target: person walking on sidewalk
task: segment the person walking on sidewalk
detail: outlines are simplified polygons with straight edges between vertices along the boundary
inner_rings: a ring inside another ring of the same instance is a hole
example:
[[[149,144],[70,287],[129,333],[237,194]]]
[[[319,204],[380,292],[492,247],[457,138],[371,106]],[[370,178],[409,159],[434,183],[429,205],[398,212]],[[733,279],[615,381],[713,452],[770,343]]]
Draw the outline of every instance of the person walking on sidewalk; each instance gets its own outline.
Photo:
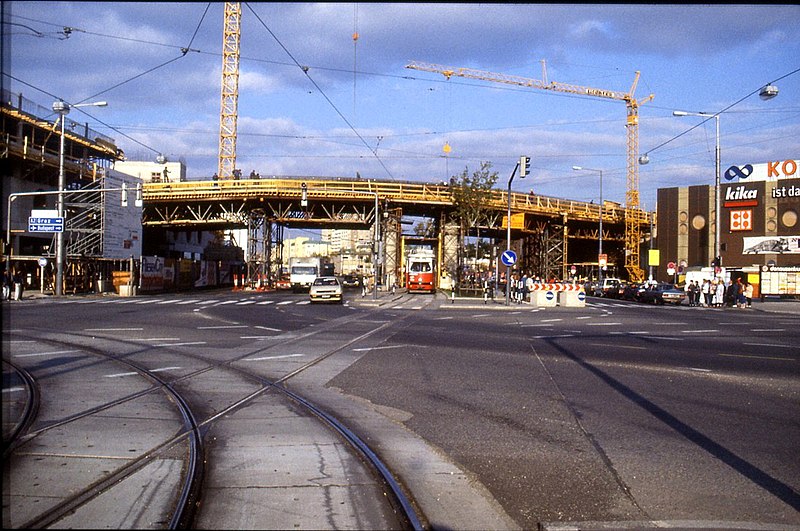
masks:
[[[754,291],[754,287],[752,283],[746,281],[744,288],[744,295],[746,303],[746,308],[752,308],[752,300]]]

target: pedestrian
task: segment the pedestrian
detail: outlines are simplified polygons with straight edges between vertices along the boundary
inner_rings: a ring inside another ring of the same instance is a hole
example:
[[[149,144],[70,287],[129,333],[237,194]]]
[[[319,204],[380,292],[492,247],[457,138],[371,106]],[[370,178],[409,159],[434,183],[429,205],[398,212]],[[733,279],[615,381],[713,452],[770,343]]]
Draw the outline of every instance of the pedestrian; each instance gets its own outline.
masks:
[[[746,308],[752,308],[752,300],[754,292],[754,287],[752,283],[746,282],[744,289],[744,294],[746,302]]]
[[[736,307],[738,300],[738,289],[736,281],[732,281],[728,286],[726,290],[725,299],[725,305],[728,307]]]
[[[736,285],[736,308],[745,308],[746,304],[746,301],[744,293],[744,289],[745,287],[743,283],[741,278],[737,278]]]
[[[702,290],[703,295],[704,299],[704,303],[705,307],[712,307],[713,294],[711,290],[712,286],[710,279],[705,279],[703,283]]]
[[[714,295],[713,305],[718,308],[723,306],[724,301],[725,289],[724,279],[717,279],[716,284]]]
[[[12,277],[14,286],[14,300],[18,301],[22,300],[24,287],[22,274],[17,270]]]
[[[689,307],[694,306],[694,298],[692,282],[690,281],[685,284],[685,285],[684,289],[686,297],[687,298],[689,302]]]
[[[11,291],[11,279],[7,270],[3,270],[2,275],[2,300],[9,300]]]
[[[700,306],[700,297],[701,287],[697,281],[692,281],[691,286],[691,292],[692,296],[691,305],[695,307]]]

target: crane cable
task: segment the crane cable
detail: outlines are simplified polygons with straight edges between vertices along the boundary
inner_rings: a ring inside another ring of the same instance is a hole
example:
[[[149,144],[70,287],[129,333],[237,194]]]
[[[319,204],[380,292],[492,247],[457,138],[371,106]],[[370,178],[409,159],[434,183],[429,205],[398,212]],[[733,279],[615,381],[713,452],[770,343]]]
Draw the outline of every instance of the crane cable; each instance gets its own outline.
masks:
[[[290,58],[297,67],[300,68],[311,83],[316,88],[331,107],[350,129],[367,149],[372,153],[374,157],[393,181],[395,178],[386,166],[383,161],[371,147],[356,129],[354,125],[349,121],[329,97],[322,89],[309,73],[310,67],[301,65],[297,60],[272,31],[258,15],[248,3],[244,3],[260,23]]]

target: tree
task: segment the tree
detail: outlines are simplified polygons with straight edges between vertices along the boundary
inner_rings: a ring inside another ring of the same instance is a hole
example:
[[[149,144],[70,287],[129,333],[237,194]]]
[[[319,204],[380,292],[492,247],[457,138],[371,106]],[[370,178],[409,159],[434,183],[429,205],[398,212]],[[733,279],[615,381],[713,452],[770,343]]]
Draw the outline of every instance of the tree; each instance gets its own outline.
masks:
[[[480,243],[480,235],[479,228],[481,224],[487,220],[491,191],[498,179],[498,172],[491,172],[491,163],[483,161],[479,170],[474,171],[470,177],[468,166],[459,176],[453,176],[450,180],[449,189],[454,206],[453,215],[459,222],[461,227],[461,233],[459,257],[463,255],[464,242],[467,232],[466,227],[476,227],[478,239]]]

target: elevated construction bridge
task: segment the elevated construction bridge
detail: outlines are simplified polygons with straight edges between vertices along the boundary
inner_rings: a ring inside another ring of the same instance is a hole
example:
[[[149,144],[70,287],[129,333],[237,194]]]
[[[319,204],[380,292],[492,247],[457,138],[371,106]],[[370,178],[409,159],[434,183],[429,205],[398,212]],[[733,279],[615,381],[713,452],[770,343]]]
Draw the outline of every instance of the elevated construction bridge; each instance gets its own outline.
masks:
[[[452,216],[455,207],[448,184],[368,180],[352,178],[286,177],[282,178],[196,181],[165,183],[145,183],[143,189],[143,224],[147,232],[162,227],[208,230],[248,229],[248,276],[273,277],[275,264],[281,262],[280,249],[283,228],[338,228],[371,229],[376,221],[380,224],[380,247],[382,251],[383,278],[390,282],[402,275],[402,218],[423,217],[434,221],[438,243],[438,258],[443,270],[455,275],[459,261],[459,239],[472,235],[498,239],[502,251],[505,247],[508,192],[494,189],[485,197],[486,221],[483,227],[464,227]],[[597,265],[598,220],[603,216],[603,238],[611,264],[625,264],[625,224],[633,218],[649,238],[651,213],[628,209],[616,203],[606,202],[602,210],[598,204],[512,191],[510,199],[512,217],[512,245],[520,253],[519,269],[548,278],[568,278],[571,265]]]

